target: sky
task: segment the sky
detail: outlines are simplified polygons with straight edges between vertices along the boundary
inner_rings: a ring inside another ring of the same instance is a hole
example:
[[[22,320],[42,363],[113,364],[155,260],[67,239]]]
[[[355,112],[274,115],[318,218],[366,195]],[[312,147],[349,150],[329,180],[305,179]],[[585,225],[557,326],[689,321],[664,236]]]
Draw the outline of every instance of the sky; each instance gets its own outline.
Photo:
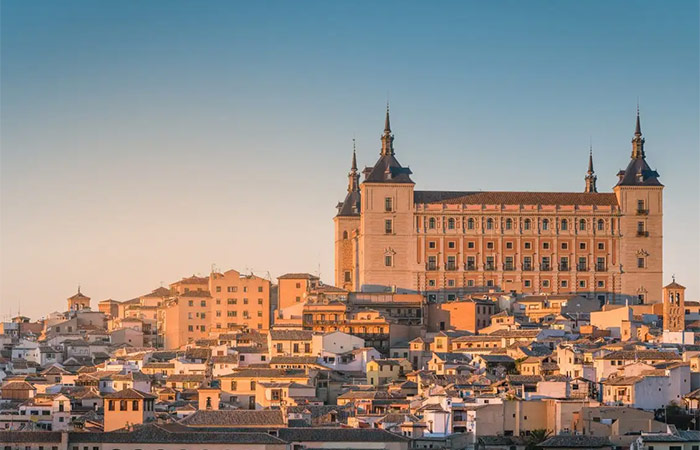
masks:
[[[472,190],[582,191],[590,142],[593,148],[599,191],[610,191],[630,156],[636,106],[639,98],[647,159],[664,184],[664,282],[674,273],[691,300],[700,300],[699,14],[697,1],[482,2],[340,1],[122,1],[118,2],[5,0],[1,3],[0,142],[0,317],[20,312],[35,319],[65,306],[78,287],[95,302],[108,298],[127,300],[187,276],[231,268],[273,278],[287,272],[320,272],[323,281],[333,283],[333,218],[337,201],[344,199],[354,137],[360,165],[373,165],[378,157],[386,101],[390,101],[397,159],[412,169],[417,189]]]

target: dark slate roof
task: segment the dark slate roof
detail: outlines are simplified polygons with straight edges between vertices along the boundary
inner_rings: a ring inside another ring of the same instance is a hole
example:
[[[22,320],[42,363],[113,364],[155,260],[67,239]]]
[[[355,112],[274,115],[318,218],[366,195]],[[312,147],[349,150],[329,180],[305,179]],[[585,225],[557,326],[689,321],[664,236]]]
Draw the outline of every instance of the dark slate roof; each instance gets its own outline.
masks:
[[[554,436],[539,444],[538,447],[543,448],[564,448],[568,449],[577,448],[585,448],[590,449],[597,448],[610,447],[611,443],[607,437],[580,435],[562,435],[560,436]]]
[[[381,156],[373,168],[369,170],[364,182],[375,182],[398,183],[413,183],[410,177],[411,171],[409,168],[403,168],[394,155],[389,154]]]
[[[35,431],[0,431],[0,442],[7,443],[61,443],[61,432]]]
[[[69,442],[74,443],[91,443],[95,442],[112,443],[168,443],[172,442],[179,443],[194,443],[198,444],[213,443],[260,444],[285,444],[282,440],[267,433],[218,431],[202,431],[177,424],[152,424],[140,427],[132,431],[116,431],[104,433],[88,432],[82,432],[70,433]]]
[[[458,204],[497,204],[520,205],[583,205],[606,206],[618,206],[617,198],[614,193],[577,193],[555,192],[520,192],[498,191],[414,191],[414,203],[419,204],[431,203]]]
[[[603,356],[602,359],[607,360],[682,360],[681,356],[676,353],[670,351],[648,350],[620,350],[609,353]]]
[[[209,426],[214,427],[219,426],[232,427],[243,426],[248,427],[255,426],[268,427],[272,426],[279,427],[284,427],[284,419],[281,410],[200,410],[182,419],[179,423],[183,425],[194,427],[203,426]]]
[[[618,173],[621,177],[616,186],[663,186],[658,180],[659,174],[654,170],[652,170],[644,158],[632,158],[626,169],[621,171]]]
[[[306,441],[315,442],[407,442],[411,439],[380,429],[339,428],[324,428],[316,427],[314,428],[284,428],[279,430],[279,437],[288,442],[302,442]]]
[[[353,191],[348,192],[344,201],[338,204],[338,211],[337,216],[359,216],[361,208],[361,195],[360,191],[353,190]]]

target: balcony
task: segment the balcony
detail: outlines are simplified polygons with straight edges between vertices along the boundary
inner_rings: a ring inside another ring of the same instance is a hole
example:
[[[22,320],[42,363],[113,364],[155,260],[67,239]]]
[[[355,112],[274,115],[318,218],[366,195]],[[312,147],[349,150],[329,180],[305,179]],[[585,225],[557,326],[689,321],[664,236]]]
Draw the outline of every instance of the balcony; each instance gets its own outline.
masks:
[[[637,215],[647,215],[649,214],[649,210],[647,209],[642,209],[638,208],[636,212]]]
[[[515,265],[512,263],[507,263],[503,264],[503,270],[506,271],[514,271],[515,269]]]
[[[540,267],[540,271],[551,271],[552,269],[552,268],[550,264],[541,264]]]
[[[494,271],[495,269],[495,264],[492,262],[488,262],[484,264],[484,270],[487,271]]]
[[[599,272],[603,272],[607,271],[607,268],[605,264],[601,264],[599,263],[595,265],[595,270]]]
[[[476,264],[473,262],[469,262],[465,264],[465,270],[470,271],[476,271]]]
[[[636,236],[639,237],[648,237],[650,232],[642,230],[637,230]]]
[[[532,264],[530,263],[523,263],[522,267],[522,271],[532,271],[533,269]]]
[[[455,262],[449,262],[445,263],[445,270],[448,271],[453,271],[457,270],[457,266]]]
[[[429,271],[434,271],[438,270],[437,265],[437,263],[433,262],[429,262],[427,263],[426,264],[426,270]]]
[[[577,271],[581,271],[583,272],[588,271],[588,268],[586,264],[578,264],[577,267]]]
[[[568,263],[566,264],[562,264],[564,263],[560,264],[559,265],[559,271],[563,271],[567,272],[570,271],[570,267]]]

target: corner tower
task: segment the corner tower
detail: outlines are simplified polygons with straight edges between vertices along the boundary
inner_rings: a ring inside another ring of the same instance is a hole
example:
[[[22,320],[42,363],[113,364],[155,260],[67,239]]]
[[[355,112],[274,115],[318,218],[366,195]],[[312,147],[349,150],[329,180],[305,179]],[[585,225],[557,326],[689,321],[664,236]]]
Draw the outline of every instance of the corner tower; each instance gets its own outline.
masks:
[[[597,177],[594,171],[593,164],[592,145],[589,151],[589,160],[587,174],[585,178],[585,188],[584,193],[597,193],[597,189],[596,185]]]
[[[365,178],[360,187],[362,202],[361,206],[358,260],[359,264],[359,290],[378,292],[392,290],[403,292],[415,290],[416,284],[414,277],[416,263],[414,188],[410,169],[402,166],[395,157],[394,136],[391,131],[389,109],[387,104],[384,132],[381,137],[381,146],[380,157],[373,167],[364,169]]]
[[[353,139],[353,151],[351,169],[348,175],[348,187],[345,199],[337,204],[338,211],[334,219],[335,227],[335,286],[352,291],[356,290],[358,274],[357,242],[359,233],[360,221],[361,198],[357,165],[355,144]]]
[[[631,159],[626,169],[620,171],[618,183],[613,189],[621,209],[621,215],[619,219],[621,279],[620,291],[623,297],[639,303],[657,303],[662,301],[661,291],[663,271],[663,186],[659,181],[659,174],[648,165],[644,148],[645,140],[642,136],[639,109],[637,109],[636,125],[632,145]]]

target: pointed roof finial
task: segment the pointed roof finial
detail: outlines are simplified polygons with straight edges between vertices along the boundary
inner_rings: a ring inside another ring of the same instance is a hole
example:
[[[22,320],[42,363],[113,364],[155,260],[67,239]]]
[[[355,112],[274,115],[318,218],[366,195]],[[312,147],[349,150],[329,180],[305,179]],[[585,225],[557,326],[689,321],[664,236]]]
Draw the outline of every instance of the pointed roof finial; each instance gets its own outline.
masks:
[[[640,119],[639,100],[637,102],[636,127],[635,130],[635,136],[640,136],[642,135],[641,128]]]
[[[351,168],[353,171],[357,171],[356,152],[356,141],[354,137],[353,140],[353,151],[352,164]]]
[[[593,161],[592,150],[592,145],[591,143],[589,150],[589,156],[588,173],[590,174],[594,173]]]
[[[79,284],[78,286],[77,293],[80,294],[81,292],[81,288]]]
[[[385,133],[389,133],[391,132],[390,123],[390,117],[389,106],[389,102],[387,101],[386,115],[385,122],[385,127],[384,131]]]

